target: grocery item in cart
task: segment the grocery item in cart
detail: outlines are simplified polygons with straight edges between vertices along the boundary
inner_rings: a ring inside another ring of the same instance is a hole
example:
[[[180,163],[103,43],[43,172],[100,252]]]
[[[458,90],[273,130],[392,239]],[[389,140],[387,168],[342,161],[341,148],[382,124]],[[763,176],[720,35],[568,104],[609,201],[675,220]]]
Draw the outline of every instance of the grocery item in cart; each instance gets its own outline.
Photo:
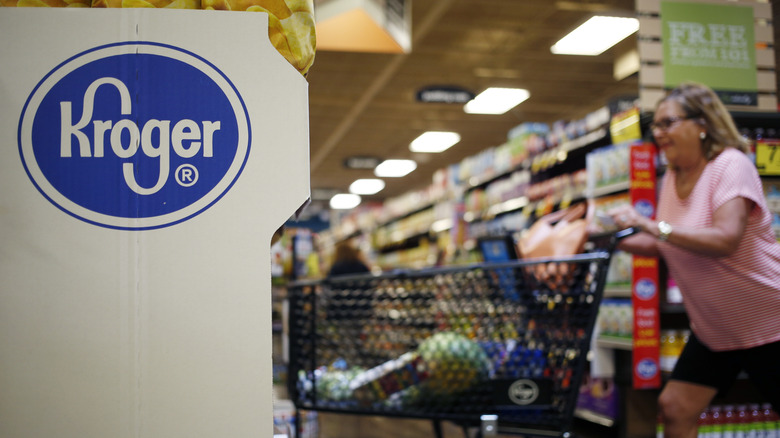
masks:
[[[423,341],[415,351],[406,353],[397,359],[392,360],[356,376],[351,385],[356,399],[364,404],[390,399],[394,394],[398,394],[397,398],[404,404],[426,403],[432,401],[452,398],[479,383],[487,380],[491,369],[491,363],[482,346],[457,332],[438,332]]]
[[[485,351],[479,344],[459,333],[449,331],[437,333],[423,341],[419,346],[418,351],[430,370],[430,377],[421,385],[422,395],[434,397],[448,397],[453,396],[470,388],[475,385],[488,379],[491,369],[491,363]]]

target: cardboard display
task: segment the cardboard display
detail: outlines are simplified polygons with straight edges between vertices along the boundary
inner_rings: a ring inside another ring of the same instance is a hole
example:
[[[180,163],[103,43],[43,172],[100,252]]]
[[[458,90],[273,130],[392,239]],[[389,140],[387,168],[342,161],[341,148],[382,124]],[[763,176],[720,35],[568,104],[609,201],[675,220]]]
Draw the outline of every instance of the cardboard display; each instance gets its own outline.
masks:
[[[305,202],[309,194],[307,81],[269,44],[267,14],[175,10],[0,8],[0,37],[9,44],[0,45],[0,271],[0,437],[245,437],[272,436],[272,399],[270,239],[274,231]]]

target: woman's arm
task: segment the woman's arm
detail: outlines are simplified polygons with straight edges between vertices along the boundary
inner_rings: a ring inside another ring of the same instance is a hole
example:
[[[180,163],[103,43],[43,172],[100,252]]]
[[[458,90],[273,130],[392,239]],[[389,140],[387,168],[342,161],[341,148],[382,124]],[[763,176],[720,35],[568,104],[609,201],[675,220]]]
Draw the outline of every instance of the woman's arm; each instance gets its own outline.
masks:
[[[742,197],[737,197],[726,202],[714,212],[712,226],[707,228],[674,227],[667,240],[671,244],[697,253],[715,257],[731,255],[737,248],[743,236],[748,217],[755,204],[750,200]],[[644,233],[625,239],[618,248],[637,254],[651,256],[658,256],[658,251],[655,244],[659,235],[658,222],[647,218],[641,215],[632,206],[623,206],[609,212],[620,227],[639,227]]]
[[[647,257],[661,257],[657,247],[657,239],[648,233],[639,233],[623,239],[618,244],[617,249],[625,251],[634,254]]]

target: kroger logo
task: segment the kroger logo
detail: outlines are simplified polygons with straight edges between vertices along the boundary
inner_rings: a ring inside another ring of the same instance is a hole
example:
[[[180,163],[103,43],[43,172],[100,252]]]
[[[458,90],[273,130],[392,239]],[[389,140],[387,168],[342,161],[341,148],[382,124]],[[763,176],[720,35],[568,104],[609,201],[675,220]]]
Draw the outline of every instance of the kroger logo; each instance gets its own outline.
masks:
[[[639,280],[636,284],[635,288],[636,294],[639,298],[643,300],[647,300],[653,298],[656,292],[656,288],[655,284],[652,280],[645,278]]]
[[[169,226],[191,218],[213,205],[229,190],[240,174],[248,156],[251,133],[246,109],[240,95],[227,77],[208,61],[182,49],[155,43],[133,42],[103,46],[78,54],[59,65],[43,78],[29,96],[20,118],[18,138],[22,161],[33,183],[48,200],[68,214],[90,223],[110,228],[142,230]]]
[[[634,205],[635,209],[642,215],[646,217],[652,217],[654,213],[654,207],[653,203],[647,200],[638,200]]]
[[[519,380],[512,383],[508,390],[508,395],[511,401],[519,405],[528,405],[534,402],[539,396],[540,391],[538,386],[535,382],[525,379]]]
[[[638,376],[644,379],[650,379],[655,377],[658,372],[659,367],[655,361],[651,359],[643,359],[637,363],[636,368],[636,372]]]

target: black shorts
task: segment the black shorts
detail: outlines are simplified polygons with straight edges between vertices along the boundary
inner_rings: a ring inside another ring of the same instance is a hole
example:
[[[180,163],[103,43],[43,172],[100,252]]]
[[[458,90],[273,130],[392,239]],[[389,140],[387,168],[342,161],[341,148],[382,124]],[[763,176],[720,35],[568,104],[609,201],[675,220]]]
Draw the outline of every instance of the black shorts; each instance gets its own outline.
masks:
[[[741,371],[745,371],[761,395],[772,404],[775,410],[780,409],[780,341],[748,349],[719,352],[712,351],[691,334],[671,375],[671,379],[708,386],[718,390],[719,395],[725,395],[737,378]]]

